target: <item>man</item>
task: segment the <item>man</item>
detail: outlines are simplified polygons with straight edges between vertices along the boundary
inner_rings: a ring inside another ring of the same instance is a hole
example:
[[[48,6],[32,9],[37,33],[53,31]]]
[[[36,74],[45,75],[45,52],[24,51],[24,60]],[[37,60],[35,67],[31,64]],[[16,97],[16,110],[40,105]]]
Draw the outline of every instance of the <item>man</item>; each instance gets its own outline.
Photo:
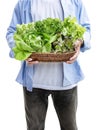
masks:
[[[76,54],[72,57],[71,57],[69,61],[65,62],[51,63],[42,63],[29,58],[25,61],[22,62],[20,71],[18,75],[16,81],[23,85],[24,94],[25,108],[26,117],[27,125],[27,130],[44,130],[45,126],[45,120],[48,104],[48,96],[51,95],[53,100],[54,106],[56,110],[59,119],[61,130],[77,130],[76,120],[77,100],[77,83],[84,79],[84,76],[80,66],[78,62],[78,58],[80,51],[83,52],[89,49],[90,49],[90,25],[87,13],[83,4],[81,0],[19,0],[16,5],[14,9],[12,19],[7,31],[6,37],[10,48],[11,48],[10,55],[10,57],[14,58],[14,54],[12,50],[12,49],[15,45],[13,37],[14,33],[16,30],[16,25],[19,24],[28,23],[34,21],[34,22],[40,20],[50,17],[54,18],[58,18],[62,20],[66,17],[70,15],[76,17],[79,24],[86,28],[86,31],[84,35],[84,40],[78,39],[75,43]]]

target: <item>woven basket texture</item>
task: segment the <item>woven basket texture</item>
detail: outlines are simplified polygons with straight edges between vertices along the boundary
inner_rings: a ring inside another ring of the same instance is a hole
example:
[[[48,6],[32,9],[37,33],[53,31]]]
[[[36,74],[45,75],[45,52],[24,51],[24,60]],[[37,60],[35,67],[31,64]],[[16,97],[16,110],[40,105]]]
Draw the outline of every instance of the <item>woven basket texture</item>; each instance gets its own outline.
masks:
[[[75,53],[75,51],[71,51],[73,52],[58,53],[31,53],[33,54],[29,57],[32,58],[34,60],[36,60],[42,62],[65,62],[69,60],[71,56],[72,57]]]

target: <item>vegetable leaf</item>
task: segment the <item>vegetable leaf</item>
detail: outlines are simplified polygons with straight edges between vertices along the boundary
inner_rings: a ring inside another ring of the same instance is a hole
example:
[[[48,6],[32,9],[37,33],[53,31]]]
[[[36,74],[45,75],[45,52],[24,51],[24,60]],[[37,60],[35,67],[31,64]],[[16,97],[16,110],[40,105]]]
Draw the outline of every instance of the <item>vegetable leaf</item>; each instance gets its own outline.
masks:
[[[13,49],[15,56],[16,59],[19,60],[24,60],[28,58],[33,52],[48,53],[46,52],[52,53],[50,52],[57,53],[61,53],[69,51],[73,51],[74,50],[74,46],[73,43],[78,39],[83,39],[83,35],[86,30],[87,29],[77,23],[77,19],[74,17],[69,16],[63,19],[65,20],[61,21],[60,19],[56,18],[47,18],[40,21],[38,21],[26,24],[22,24],[20,25],[18,24],[16,28],[16,32],[14,34],[15,47]]]

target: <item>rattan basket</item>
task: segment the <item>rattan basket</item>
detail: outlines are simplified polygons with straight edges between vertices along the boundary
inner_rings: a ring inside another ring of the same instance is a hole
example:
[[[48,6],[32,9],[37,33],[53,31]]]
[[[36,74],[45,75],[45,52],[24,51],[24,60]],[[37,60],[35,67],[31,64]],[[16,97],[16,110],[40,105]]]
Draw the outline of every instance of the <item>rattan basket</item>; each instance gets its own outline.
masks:
[[[34,60],[36,60],[42,62],[65,62],[69,60],[71,56],[72,57],[75,53],[75,51],[71,51],[73,52],[58,53],[31,53],[33,54],[29,57],[32,58]]]

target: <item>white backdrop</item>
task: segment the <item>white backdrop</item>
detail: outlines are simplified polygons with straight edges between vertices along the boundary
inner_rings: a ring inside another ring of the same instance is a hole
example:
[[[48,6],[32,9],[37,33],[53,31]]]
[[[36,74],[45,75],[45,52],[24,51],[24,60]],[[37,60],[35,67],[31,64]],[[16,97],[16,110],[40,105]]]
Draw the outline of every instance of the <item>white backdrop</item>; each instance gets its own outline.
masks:
[[[26,125],[24,107],[23,96],[22,89],[21,85],[16,82],[15,79],[18,73],[20,65],[19,61],[9,58],[9,50],[5,37],[7,28],[11,19],[13,9],[17,1],[18,0],[10,0],[8,1],[0,0],[0,130],[26,130]],[[79,83],[78,94],[78,102],[77,121],[79,130],[96,130],[97,128],[96,122],[97,120],[97,78],[97,64],[96,60],[97,50],[96,40],[97,30],[97,24],[96,26],[97,20],[97,15],[96,17],[97,8],[94,0],[83,0],[84,3],[87,9],[88,14],[90,18],[92,30],[92,35],[91,44],[92,48],[88,51],[83,54],[80,55],[80,62],[82,66],[82,68],[85,74],[85,80]],[[51,98],[49,98],[49,106],[47,115],[46,120],[46,130],[58,130],[60,129],[58,120],[52,103]]]

